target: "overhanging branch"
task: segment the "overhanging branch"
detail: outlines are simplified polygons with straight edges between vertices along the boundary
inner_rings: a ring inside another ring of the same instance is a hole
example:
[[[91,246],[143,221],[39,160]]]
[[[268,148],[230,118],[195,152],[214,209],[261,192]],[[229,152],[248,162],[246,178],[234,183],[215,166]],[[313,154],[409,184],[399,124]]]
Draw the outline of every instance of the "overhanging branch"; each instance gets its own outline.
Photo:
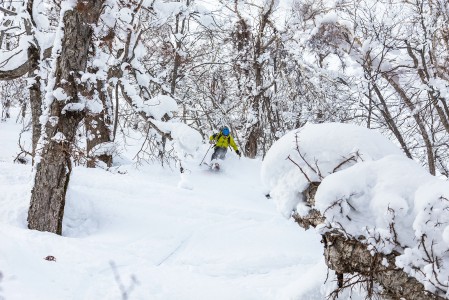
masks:
[[[6,14],[6,15],[10,15],[15,16],[17,15],[17,13],[6,9],[2,7],[0,7],[0,11]]]
[[[23,76],[29,72],[32,68],[32,64],[28,59],[25,63],[18,67],[12,70],[8,70],[6,71],[0,70],[0,80],[11,80],[19,78]]]
[[[156,126],[146,114],[142,111],[137,111],[138,114],[154,129],[162,136],[168,139],[169,140],[173,140],[172,136],[170,134],[163,131]],[[127,95],[126,90],[125,88],[121,82],[118,83],[122,92],[122,94],[124,98],[131,107],[134,107],[132,99]]]
[[[35,66],[36,67],[35,63],[37,63],[29,59],[27,59],[24,63],[14,69],[10,70],[1,70],[0,68],[0,80],[13,80],[21,77],[25,75],[30,72],[34,71]],[[51,55],[52,48],[49,48],[44,50],[43,56],[44,60],[45,58],[49,58]],[[28,52],[34,46],[30,46],[32,47],[27,49]]]

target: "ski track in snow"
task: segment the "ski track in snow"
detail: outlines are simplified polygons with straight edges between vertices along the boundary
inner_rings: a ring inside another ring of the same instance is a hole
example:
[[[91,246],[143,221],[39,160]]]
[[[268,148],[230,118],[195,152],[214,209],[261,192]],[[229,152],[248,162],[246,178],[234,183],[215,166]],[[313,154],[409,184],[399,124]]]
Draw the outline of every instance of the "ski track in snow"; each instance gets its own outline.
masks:
[[[238,158],[230,152],[220,172],[211,172],[197,165],[205,151],[186,165],[187,172],[180,177],[179,173],[156,166],[144,166],[137,169],[132,164],[119,167],[123,175],[98,169],[74,168],[69,187],[63,225],[63,236],[28,230],[26,220],[31,185],[30,180],[31,167],[12,163],[17,151],[18,126],[11,121],[0,124],[0,139],[2,143],[0,151],[0,271],[3,275],[0,285],[0,296],[7,300],[30,299],[40,300],[79,299],[125,299],[114,275],[114,269],[125,289],[132,286],[126,299],[322,299],[320,291],[326,278],[326,273],[319,236],[312,231],[305,231],[290,220],[283,218],[272,201],[264,197],[264,190],[259,179],[260,161]],[[56,262],[44,260],[47,255],[55,256]]]

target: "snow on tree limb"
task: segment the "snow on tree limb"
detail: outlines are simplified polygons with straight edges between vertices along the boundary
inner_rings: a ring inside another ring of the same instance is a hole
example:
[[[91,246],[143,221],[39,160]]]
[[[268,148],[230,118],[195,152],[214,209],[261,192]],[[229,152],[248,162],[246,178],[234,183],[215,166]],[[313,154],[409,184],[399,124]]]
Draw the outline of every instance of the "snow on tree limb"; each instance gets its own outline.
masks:
[[[28,59],[22,65],[16,66],[14,69],[10,70],[0,70],[0,80],[11,80],[19,78],[25,75],[32,70],[31,63]]]
[[[0,50],[0,80],[9,80],[14,79],[20,77],[24,75],[31,70],[31,64],[28,58],[28,49],[32,44],[32,37],[27,36],[20,39],[18,47],[12,50]]]
[[[290,132],[273,145],[265,157],[262,169],[262,178],[266,186],[270,189],[270,193],[277,202],[278,208],[284,216],[290,217],[293,210],[302,211],[303,205],[297,194],[305,190],[311,182],[320,182],[321,178],[340,170],[352,166],[355,162],[375,160],[390,154],[400,155],[402,153],[384,137],[377,132],[349,124],[331,123],[323,124],[308,124],[304,127]],[[308,179],[302,174],[300,169],[287,158],[289,157],[296,162],[307,175]],[[347,160],[354,155],[355,160]],[[341,165],[344,161],[348,162]]]
[[[357,273],[366,280],[374,280],[384,288],[382,295],[395,298],[418,299],[441,299],[449,294],[449,254],[446,250],[449,246],[449,183],[431,175],[415,162],[401,154],[390,142],[371,130],[354,125],[328,124],[308,125],[281,138],[268,152],[262,168],[262,177],[282,213],[287,217],[291,216],[304,228],[315,227],[324,238],[326,259],[329,267],[340,273]]]
[[[143,102],[141,98],[136,93],[133,87],[132,87],[124,80],[120,80],[120,82],[118,83],[120,87],[123,92],[122,94],[124,98],[132,108],[133,107],[139,115],[147,121],[150,126],[154,129],[162,136],[164,136],[170,140],[172,140],[172,137],[167,133],[163,131],[156,125],[154,121],[152,121],[150,116],[148,116],[146,112],[141,109],[140,104]]]
[[[2,7],[0,7],[0,11],[7,15],[14,16],[18,15],[17,14],[16,12],[6,9]]]

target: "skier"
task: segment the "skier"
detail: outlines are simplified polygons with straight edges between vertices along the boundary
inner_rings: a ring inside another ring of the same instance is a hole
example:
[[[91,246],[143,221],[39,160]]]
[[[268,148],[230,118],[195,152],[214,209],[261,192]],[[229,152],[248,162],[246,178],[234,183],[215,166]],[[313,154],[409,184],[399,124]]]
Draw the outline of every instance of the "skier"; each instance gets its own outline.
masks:
[[[220,159],[224,159],[227,151],[227,147],[230,146],[233,148],[237,155],[241,156],[241,152],[239,151],[237,146],[233,138],[230,134],[230,132],[229,128],[225,126],[226,127],[223,127],[219,133],[213,134],[210,138],[210,144],[215,144],[214,149],[215,149],[213,155],[212,153],[211,161],[212,161],[218,158]],[[217,166],[218,168],[218,164],[214,164]]]

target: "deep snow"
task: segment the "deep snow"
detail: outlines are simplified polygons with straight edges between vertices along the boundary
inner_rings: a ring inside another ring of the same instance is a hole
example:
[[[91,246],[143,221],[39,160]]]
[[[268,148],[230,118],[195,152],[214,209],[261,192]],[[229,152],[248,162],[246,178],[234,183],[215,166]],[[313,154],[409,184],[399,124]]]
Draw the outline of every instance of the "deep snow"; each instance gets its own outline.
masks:
[[[365,128],[352,124],[325,123],[321,124],[308,124],[287,134],[276,142],[268,152],[262,166],[262,178],[279,210],[285,217],[290,217],[293,212],[301,216],[307,216],[312,208],[305,203],[303,193],[311,182],[321,182],[314,198],[315,202],[313,207],[325,217],[325,222],[317,227],[319,233],[338,230],[348,238],[356,239],[365,244],[373,256],[376,253],[389,254],[395,251],[397,255],[395,265],[422,283],[426,290],[449,299],[448,279],[449,275],[449,185],[447,179],[433,176],[424,168],[415,161],[406,157],[392,142],[375,130]]]
[[[261,162],[257,160],[239,159],[232,153],[228,153],[228,158],[221,172],[213,173],[197,165],[208,148],[206,144],[191,161],[185,175],[153,165],[139,166],[126,164],[109,171],[79,167],[74,168],[68,191],[62,236],[26,229],[26,221],[30,190],[31,166],[12,163],[16,153],[19,126],[12,119],[0,124],[0,268],[4,278],[0,282],[0,296],[7,300],[28,299],[125,299],[116,278],[126,287],[133,286],[126,299],[324,299],[321,293],[327,273],[323,258],[319,235],[311,231],[306,232],[293,222],[282,217],[272,200],[265,198],[259,174]],[[43,259],[49,255],[54,256],[55,262]],[[131,149],[128,156],[134,156]]]

